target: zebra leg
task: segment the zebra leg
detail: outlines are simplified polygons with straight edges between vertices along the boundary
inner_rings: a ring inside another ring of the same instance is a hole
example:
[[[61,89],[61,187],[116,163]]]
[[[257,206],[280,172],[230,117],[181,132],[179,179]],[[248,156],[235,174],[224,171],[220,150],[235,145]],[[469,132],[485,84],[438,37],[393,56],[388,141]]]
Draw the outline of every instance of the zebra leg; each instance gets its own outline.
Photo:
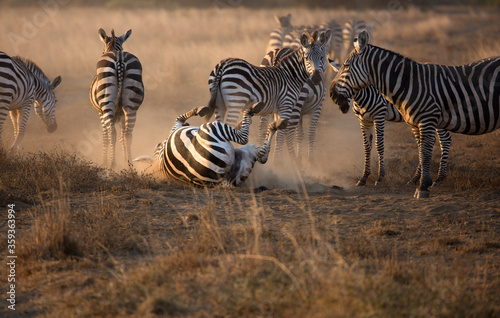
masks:
[[[433,182],[433,186],[437,186],[440,182],[444,180],[446,176],[447,164],[447,163],[449,152],[451,145],[451,135],[448,131],[441,129],[437,129],[441,150],[441,158],[439,170],[438,177],[434,183]]]
[[[379,167],[378,177],[375,183],[376,186],[381,184],[383,179],[385,175],[384,156],[384,142],[385,120],[385,115],[379,116],[375,119],[375,129],[376,137],[375,144],[378,155]]]
[[[417,198],[422,198],[429,197],[430,193],[429,188],[432,184],[432,180],[430,174],[430,165],[432,156],[432,152],[435,140],[436,130],[436,123],[430,122],[426,125],[420,124],[420,136],[419,159],[422,171],[422,175],[420,180],[420,184],[416,191],[414,196]]]
[[[264,143],[266,139],[268,122],[268,116],[262,116],[260,117],[259,132],[259,141],[260,143]]]
[[[309,141],[308,155],[308,159],[309,163],[313,163],[314,161],[314,155],[315,137],[317,126],[318,121],[322,111],[322,104],[321,102],[320,106],[311,116],[309,123],[308,141]]]
[[[419,180],[420,180],[421,176],[421,163],[419,159],[419,163],[412,178],[411,179],[407,184],[409,185],[411,184],[416,185]],[[417,145],[418,151],[420,154],[420,144],[421,146],[420,139],[420,131],[418,127],[412,127],[412,131],[414,135]]]
[[[366,185],[367,179],[371,173],[371,152],[373,136],[373,123],[374,122],[360,118],[360,126],[362,133],[363,139],[364,155],[365,153],[363,175],[359,181],[357,182],[356,186],[362,186]]]
[[[28,104],[30,105],[26,105],[22,107],[17,110],[17,114],[15,113],[11,113],[11,118],[13,122],[13,124],[15,120],[18,124],[14,124],[15,137],[14,141],[9,150],[10,154],[16,151],[20,154],[21,148],[20,144],[24,136],[26,125],[28,121],[29,116],[32,103]]]
[[[132,140],[133,138],[132,133],[135,126],[136,118],[136,110],[130,109],[124,109],[125,113],[124,119],[122,119],[122,130],[121,134],[123,139],[122,144],[126,161],[129,163],[132,161],[131,148]]]
[[[103,138],[102,144],[103,142],[102,155],[102,164],[103,166],[107,166],[108,162],[107,161],[107,155],[110,141],[110,137],[108,125],[103,115],[101,115],[101,122]]]
[[[295,135],[296,151],[298,163],[301,165],[304,151],[303,148],[303,136],[304,138],[303,129],[303,117],[301,116],[295,130]]]
[[[3,128],[5,121],[9,112],[9,104],[5,103],[2,103],[0,100],[0,150],[3,149],[3,145],[1,137],[2,136]]]

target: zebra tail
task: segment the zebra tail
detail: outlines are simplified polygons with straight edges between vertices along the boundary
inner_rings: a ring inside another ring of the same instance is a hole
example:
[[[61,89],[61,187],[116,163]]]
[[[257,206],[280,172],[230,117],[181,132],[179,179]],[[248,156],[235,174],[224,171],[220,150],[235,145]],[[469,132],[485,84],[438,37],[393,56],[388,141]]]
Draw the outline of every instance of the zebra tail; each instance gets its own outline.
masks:
[[[133,162],[145,162],[149,163],[153,162],[154,158],[149,156],[140,156],[138,157],[134,159],[133,158]]]
[[[117,71],[117,94],[115,103],[116,107],[115,114],[115,120],[119,119],[124,114],[122,102],[122,95],[124,78],[125,66],[123,60],[123,53],[124,52],[121,51],[117,52],[117,67],[116,65]]]
[[[209,110],[207,114],[204,117],[205,121],[208,123],[214,114],[216,107],[217,98],[219,94],[219,89],[220,79],[222,76],[222,69],[219,63],[211,73],[209,79],[209,88],[211,96],[207,106]]]

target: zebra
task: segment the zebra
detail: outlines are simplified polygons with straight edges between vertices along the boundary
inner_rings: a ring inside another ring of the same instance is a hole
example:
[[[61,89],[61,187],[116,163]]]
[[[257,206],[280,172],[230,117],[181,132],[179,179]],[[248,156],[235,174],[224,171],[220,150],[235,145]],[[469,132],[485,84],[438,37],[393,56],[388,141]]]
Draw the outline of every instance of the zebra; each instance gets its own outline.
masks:
[[[385,175],[384,156],[384,133],[386,121],[397,122],[403,122],[404,118],[395,107],[390,103],[371,85],[355,94],[352,98],[352,109],[359,121],[362,133],[365,158],[364,163],[363,175],[355,186],[361,186],[366,185],[367,178],[371,173],[371,153],[373,137],[373,126],[375,126],[375,144],[378,156],[379,169],[378,170],[378,176],[375,185],[380,185]],[[438,185],[446,176],[447,162],[449,151],[451,144],[451,136],[449,132],[443,129],[438,128],[437,131],[441,148],[441,160],[438,175],[438,177],[432,186]],[[335,61],[329,60],[331,66],[334,72],[338,72],[341,65]],[[416,183],[420,177],[420,166],[413,177],[408,183]]]
[[[354,48],[353,43],[354,39],[358,36],[361,31],[366,30],[369,34],[371,40],[372,36],[371,31],[374,27],[373,23],[367,26],[365,21],[357,19],[352,19],[344,23],[344,27],[342,28],[342,32],[343,46],[345,54],[349,54]],[[341,61],[336,61],[339,62]]]
[[[291,15],[290,13],[285,16],[281,16],[275,15],[275,19],[281,27],[275,29],[271,32],[269,36],[270,38],[267,46],[266,51],[267,52],[274,50],[274,49],[282,47],[284,39],[293,29],[291,22]]]
[[[34,105],[35,112],[41,119],[45,125],[47,132],[52,133],[57,129],[57,125],[55,116],[56,98],[54,90],[62,81],[61,76],[58,76],[51,82],[37,65],[33,61],[16,56],[12,58],[3,52],[0,52],[0,147],[2,146],[1,137],[4,122],[9,112],[14,128],[14,141],[9,149],[9,153],[17,152],[21,152],[21,142],[24,136],[26,126],[32,106]]]
[[[330,29],[332,34],[331,39],[329,45],[328,56],[333,60],[340,62],[342,61],[343,53],[343,27],[335,21],[331,20],[332,21],[321,23],[319,27],[320,30],[326,29]]]
[[[316,30],[312,35],[307,31],[301,35],[301,47],[284,56],[276,66],[266,67],[258,67],[240,59],[231,58],[221,61],[210,74],[209,85],[211,96],[208,106],[210,111],[206,118],[210,118],[215,111],[217,121],[223,121],[224,114],[227,110],[226,123],[234,127],[241,111],[256,103],[263,103],[265,108],[257,115],[262,116],[274,114],[275,118],[281,118],[285,123],[289,120],[294,106],[306,81],[310,78],[313,84],[319,84],[323,78],[322,73],[326,66],[326,56],[325,47],[329,40],[331,34],[329,30],[320,33]],[[289,149],[293,149],[293,132],[285,128]],[[282,143],[282,139],[277,139],[276,143]]]
[[[245,145],[248,141],[249,129],[252,116],[263,108],[263,104],[257,104],[251,108],[245,110],[243,118],[238,129],[217,121],[206,123],[198,127],[188,126],[185,121],[194,116],[204,116],[210,110],[206,107],[194,109],[178,117],[167,139],[156,147],[154,156],[163,174],[177,183],[199,186],[221,185],[235,187],[244,182],[252,172],[255,162],[259,162],[263,164],[267,162],[272,138],[277,129],[282,128],[282,123],[275,123],[268,126],[268,135],[262,147],[253,144]],[[139,157],[133,161],[153,161],[152,157]],[[230,141],[246,146],[235,149]]]
[[[433,64],[421,64],[392,51],[368,44],[369,36],[366,31],[362,31],[354,42],[355,49],[349,55],[330,87],[330,97],[345,113],[349,107],[348,99],[360,90],[372,85],[390,102],[395,106],[412,128],[419,150],[419,165],[421,169],[420,183],[415,192],[415,197],[422,198],[430,196],[429,187],[432,183],[429,170],[436,128],[444,129],[451,132],[473,135],[489,133],[500,127],[500,71],[500,57],[491,57],[460,66],[448,66]]]
[[[142,80],[142,66],[137,57],[128,52],[124,52],[122,46],[131,34],[132,30],[128,30],[125,34],[118,37],[111,30],[111,37],[107,36],[105,31],[101,28],[98,32],[101,40],[105,44],[103,54],[97,63],[97,73],[90,84],[90,99],[94,108],[99,112],[103,135],[103,149],[102,158],[103,164],[113,168],[115,164],[115,150],[116,136],[115,123],[120,120],[121,126],[120,142],[123,148],[125,160],[130,163],[131,157],[132,132],[135,125],[137,111],[144,99],[144,88]],[[108,161],[108,149],[110,149],[110,157]]]
[[[325,79],[323,73],[323,69],[321,81],[315,85],[309,78],[301,89],[299,97],[295,104],[290,118],[289,129],[295,132],[297,149],[291,153],[292,160],[296,160],[298,153],[298,158],[302,158],[303,122],[303,116],[310,115],[308,137],[308,153],[307,158],[309,163],[312,163],[314,159],[314,145],[317,123],[321,114],[323,102],[324,102],[326,90]],[[260,66],[276,66],[284,56],[288,55],[292,50],[289,48],[282,48],[269,52],[263,59]],[[260,131],[262,140],[262,133],[267,125],[267,117],[261,117]],[[278,143],[274,146],[276,147],[275,155],[279,156],[283,145]]]

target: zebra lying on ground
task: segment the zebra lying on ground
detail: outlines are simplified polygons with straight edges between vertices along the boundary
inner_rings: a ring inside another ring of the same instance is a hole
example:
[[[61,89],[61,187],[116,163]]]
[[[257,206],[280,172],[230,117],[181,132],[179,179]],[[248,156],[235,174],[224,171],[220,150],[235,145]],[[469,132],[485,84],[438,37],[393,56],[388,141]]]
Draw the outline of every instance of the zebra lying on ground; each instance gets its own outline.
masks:
[[[449,66],[418,63],[397,53],[368,44],[368,35],[364,30],[354,42],[354,48],[330,86],[330,97],[345,113],[349,108],[348,100],[360,90],[372,85],[390,102],[395,106],[412,129],[418,143],[420,167],[422,171],[419,185],[414,196],[420,198],[429,196],[429,187],[432,183],[429,170],[436,128],[444,129],[451,132],[474,135],[492,132],[500,127],[500,62],[500,57],[492,57],[461,66]]]
[[[59,75],[51,82],[34,62],[20,57],[10,57],[6,54],[0,51],[0,147],[3,147],[1,140],[1,135],[7,115],[9,112],[14,128],[14,141],[9,150],[9,152],[21,151],[20,143],[24,136],[26,126],[32,106],[34,103],[35,112],[43,121],[49,134],[57,129],[55,114],[56,95],[55,97],[54,89],[61,83],[61,78]]]
[[[186,126],[186,120],[193,116],[205,116],[209,109],[205,107],[200,109],[196,108],[178,117],[167,139],[158,145],[155,151],[155,158],[158,162],[160,170],[169,178],[180,183],[202,186],[221,184],[231,186],[237,186],[246,180],[253,169],[255,162],[266,163],[270,149],[271,139],[278,128],[283,128],[281,124],[274,123],[268,126],[268,135],[262,147],[251,144],[234,149],[231,141],[244,145],[248,142],[249,129],[251,122],[251,117],[262,109],[263,104],[258,104],[252,108],[245,110],[240,129],[235,129],[228,125],[217,121],[206,123],[198,127]],[[142,157],[134,159],[134,161],[153,161],[153,157]]]
[[[132,132],[135,125],[137,111],[144,99],[144,89],[142,79],[142,66],[137,57],[130,53],[123,51],[122,45],[131,35],[131,30],[121,36],[116,37],[113,29],[109,38],[103,29],[99,29],[98,33],[105,46],[101,57],[97,63],[97,73],[90,84],[90,99],[93,106],[99,113],[103,132],[103,151],[102,156],[103,164],[113,169],[115,162],[115,152],[116,134],[115,123],[120,120],[121,126],[120,142],[123,148],[125,160],[130,163],[131,157]],[[110,157],[108,162],[108,149],[110,149]]]

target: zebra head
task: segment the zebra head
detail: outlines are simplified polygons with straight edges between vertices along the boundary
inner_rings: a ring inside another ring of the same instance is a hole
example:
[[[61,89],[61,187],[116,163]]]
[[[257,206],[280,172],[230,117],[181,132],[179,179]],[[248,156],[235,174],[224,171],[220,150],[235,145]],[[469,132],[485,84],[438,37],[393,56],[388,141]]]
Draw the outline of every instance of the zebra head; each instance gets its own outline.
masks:
[[[110,52],[114,52],[123,51],[122,44],[128,39],[132,32],[131,29],[129,30],[124,34],[118,37],[116,37],[114,33],[114,29],[111,30],[111,37],[107,36],[105,31],[101,28],[98,31],[99,37],[100,35],[101,40],[105,45],[104,49],[103,50],[103,54]]]
[[[321,81],[323,77],[322,75],[326,67],[327,61],[326,62],[327,56],[328,46],[331,36],[331,32],[329,29],[323,32],[316,30],[311,35],[307,29],[304,30],[300,40],[304,55],[304,59],[307,70],[312,76],[311,79],[314,85],[318,85]]]
[[[275,20],[277,21],[281,28],[292,28],[291,19],[291,15],[289,12],[289,14],[285,16],[281,16],[275,15]]]
[[[35,101],[34,108],[36,113],[42,120],[46,126],[47,132],[52,133],[57,129],[57,125],[55,117],[55,105],[57,101],[54,90],[62,81],[61,76],[58,76],[51,82],[47,80],[47,81],[42,88]]]
[[[346,113],[349,108],[349,101],[351,97],[359,91],[371,85],[367,66],[363,57],[366,51],[369,40],[369,36],[366,30],[363,30],[358,37],[354,39],[354,48],[342,66],[333,80],[330,87],[330,96],[333,102],[338,105],[342,113]]]

